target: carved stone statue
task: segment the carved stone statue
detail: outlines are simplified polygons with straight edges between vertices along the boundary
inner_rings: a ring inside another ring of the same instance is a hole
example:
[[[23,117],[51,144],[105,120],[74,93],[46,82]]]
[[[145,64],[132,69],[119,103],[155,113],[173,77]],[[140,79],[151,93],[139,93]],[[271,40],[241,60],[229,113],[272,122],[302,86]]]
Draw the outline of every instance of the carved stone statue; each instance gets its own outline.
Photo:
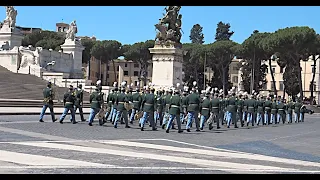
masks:
[[[76,40],[75,35],[77,32],[77,27],[76,22],[75,20],[71,22],[67,31],[66,38],[66,39],[70,39],[70,40],[74,41]]]
[[[9,27],[13,29],[15,27],[17,14],[18,14],[17,11],[18,10],[15,10],[13,6],[5,6],[6,10],[6,17],[4,21],[4,24],[8,25]]]
[[[159,31],[156,36],[155,40],[157,44],[181,44],[180,42],[182,34],[181,35],[182,16],[179,12],[181,8],[181,6],[169,6],[165,8],[166,12],[163,18],[159,19],[159,23],[155,25],[156,29]]]

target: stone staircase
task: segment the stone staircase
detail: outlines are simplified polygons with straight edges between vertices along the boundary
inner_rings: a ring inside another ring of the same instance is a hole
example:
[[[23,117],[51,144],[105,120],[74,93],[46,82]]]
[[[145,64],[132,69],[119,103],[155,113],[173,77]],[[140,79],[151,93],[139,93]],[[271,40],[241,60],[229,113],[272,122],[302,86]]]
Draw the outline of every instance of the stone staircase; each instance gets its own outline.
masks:
[[[39,100],[43,100],[43,95],[42,90],[46,87],[47,81],[35,76],[26,74],[22,74],[14,73],[1,66],[0,67],[0,99],[26,99]],[[56,99],[59,95],[61,100],[63,98],[63,94],[67,91],[67,88],[61,87],[54,87],[58,95],[57,94]],[[89,93],[85,92],[84,93],[84,101],[88,101],[89,99]]]

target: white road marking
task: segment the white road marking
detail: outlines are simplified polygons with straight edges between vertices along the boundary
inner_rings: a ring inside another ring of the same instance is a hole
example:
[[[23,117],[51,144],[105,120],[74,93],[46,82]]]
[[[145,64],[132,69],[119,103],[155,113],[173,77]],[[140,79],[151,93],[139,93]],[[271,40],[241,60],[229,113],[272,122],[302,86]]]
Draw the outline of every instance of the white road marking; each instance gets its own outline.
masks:
[[[101,164],[97,163],[93,163],[84,161],[74,160],[64,159],[52,157],[36,155],[22,153],[18,153],[14,152],[0,150],[0,161],[2,161],[20,164],[26,165],[37,166],[67,166],[76,167],[87,166],[85,167],[92,166],[100,166],[98,167],[107,166],[111,166],[109,165]]]
[[[212,167],[217,168],[215,167],[229,168],[229,172],[233,169],[252,170],[256,169],[257,170],[271,170],[278,171],[295,170],[291,168],[283,168],[271,166],[257,165],[238,163],[225,162],[208,160],[198,159],[189,158],[155,154],[147,153],[142,153],[127,151],[117,150],[98,148],[87,147],[71,145],[52,143],[41,143],[18,142],[12,144],[40,147],[67,150],[96,153],[130,157],[150,159],[166,161],[173,162],[196,165],[207,167]]]
[[[239,158],[244,159],[259,160],[264,161],[275,162],[305,166],[311,166],[320,167],[320,163],[311,162],[298,160],[288,159],[275,157],[256,154],[242,154],[227,152],[216,151],[210,150],[197,149],[189,148],[177,147],[171,146],[159,145],[143,143],[136,142],[122,141],[108,141],[110,142],[105,142],[103,143],[108,144],[126,146],[135,147],[146,148],[162,150],[180,152],[196,154],[207,155],[216,156],[226,158]]]
[[[317,130],[315,131],[310,131],[306,133],[302,133],[289,136],[287,136],[279,137],[267,140],[265,141],[274,141],[280,139],[285,139],[295,137],[306,135],[317,132],[320,132]]]

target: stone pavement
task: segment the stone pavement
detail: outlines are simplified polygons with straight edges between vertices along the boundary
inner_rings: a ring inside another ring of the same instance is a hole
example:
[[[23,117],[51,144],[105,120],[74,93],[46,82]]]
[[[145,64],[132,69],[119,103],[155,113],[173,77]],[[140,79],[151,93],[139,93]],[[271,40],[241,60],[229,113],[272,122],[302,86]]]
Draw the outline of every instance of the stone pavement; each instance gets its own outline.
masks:
[[[152,132],[148,126],[145,131],[141,133],[136,121],[130,130],[121,125],[116,129],[109,123],[101,127],[96,122],[91,128],[85,121],[77,124],[70,124],[68,115],[64,124],[50,122],[49,116],[44,117],[45,123],[38,123],[38,116],[24,115],[26,116],[0,116],[0,173],[113,173],[130,173],[134,174],[165,173],[197,174],[202,173],[320,173],[319,127],[320,127],[319,115],[307,115],[305,123],[272,125],[267,127],[245,127],[237,129],[224,127],[218,130],[210,130],[206,129],[202,132],[195,132],[194,128],[190,133],[185,132],[180,134],[173,130],[168,134],[161,129]]]

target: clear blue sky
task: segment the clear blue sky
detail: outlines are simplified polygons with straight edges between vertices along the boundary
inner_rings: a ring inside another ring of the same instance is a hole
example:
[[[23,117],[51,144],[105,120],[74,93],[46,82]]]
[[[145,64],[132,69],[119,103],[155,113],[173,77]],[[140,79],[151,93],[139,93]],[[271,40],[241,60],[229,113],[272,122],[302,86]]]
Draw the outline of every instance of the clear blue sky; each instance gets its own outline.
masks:
[[[124,44],[130,44],[143,41],[150,39],[154,39],[156,33],[154,26],[162,16],[163,10],[165,6],[15,6],[18,11],[17,25],[29,27],[38,27],[48,30],[55,30],[55,23],[60,22],[70,23],[73,19],[77,21],[79,36],[90,36],[94,35],[100,40],[117,40]],[[182,28],[184,32],[182,39],[182,43],[190,42],[189,37],[192,26],[198,23],[203,27],[203,31],[205,38],[205,43],[213,43],[216,26],[219,21],[227,22],[231,24],[231,30],[235,31],[232,40],[241,43],[256,29],[262,32],[272,32],[280,28],[291,26],[310,26],[320,33],[320,22],[319,17],[320,7],[314,6],[253,6],[249,7],[243,6],[182,6],[180,13],[183,15],[183,23]],[[0,20],[5,19],[5,9],[3,6],[0,15]]]

